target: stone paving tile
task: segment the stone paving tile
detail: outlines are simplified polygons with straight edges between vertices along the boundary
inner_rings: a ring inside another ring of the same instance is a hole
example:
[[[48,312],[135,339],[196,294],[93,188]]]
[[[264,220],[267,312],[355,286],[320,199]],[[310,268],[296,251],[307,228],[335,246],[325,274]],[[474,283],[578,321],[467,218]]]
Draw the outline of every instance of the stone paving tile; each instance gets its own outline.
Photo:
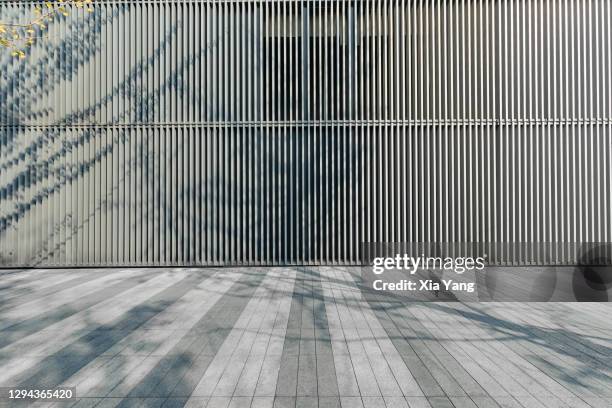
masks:
[[[60,407],[343,408],[607,408],[612,406],[612,309],[609,304],[394,303],[391,298],[366,299],[361,290],[358,268],[330,267],[303,267],[295,268],[271,268],[88,270],[55,270],[39,278],[33,270],[0,275],[0,291],[7,300],[0,309],[0,386],[77,386],[77,399],[67,402],[0,402],[0,407]]]

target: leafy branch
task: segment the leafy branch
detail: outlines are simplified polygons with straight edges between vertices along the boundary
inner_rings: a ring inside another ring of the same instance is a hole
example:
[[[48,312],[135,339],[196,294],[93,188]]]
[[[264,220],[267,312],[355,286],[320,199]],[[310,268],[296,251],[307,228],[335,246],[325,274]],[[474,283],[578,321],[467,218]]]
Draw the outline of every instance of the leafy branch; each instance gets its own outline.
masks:
[[[88,12],[94,12],[91,6],[92,0],[50,0],[34,6],[33,15],[32,19],[25,22],[13,23],[0,21],[0,48],[8,49],[12,56],[22,59],[26,57],[26,50],[33,45],[39,40],[50,37],[48,35],[44,35],[45,31],[50,23],[60,15],[64,16],[68,16],[72,7],[84,9]]]

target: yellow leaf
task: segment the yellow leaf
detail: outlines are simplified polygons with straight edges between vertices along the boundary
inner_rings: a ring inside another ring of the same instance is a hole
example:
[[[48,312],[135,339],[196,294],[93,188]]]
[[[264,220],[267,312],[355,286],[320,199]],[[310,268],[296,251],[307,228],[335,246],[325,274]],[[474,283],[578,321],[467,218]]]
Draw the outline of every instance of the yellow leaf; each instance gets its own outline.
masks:
[[[53,4],[51,2],[47,1],[46,0],[45,4],[48,9],[52,9],[53,8]]]

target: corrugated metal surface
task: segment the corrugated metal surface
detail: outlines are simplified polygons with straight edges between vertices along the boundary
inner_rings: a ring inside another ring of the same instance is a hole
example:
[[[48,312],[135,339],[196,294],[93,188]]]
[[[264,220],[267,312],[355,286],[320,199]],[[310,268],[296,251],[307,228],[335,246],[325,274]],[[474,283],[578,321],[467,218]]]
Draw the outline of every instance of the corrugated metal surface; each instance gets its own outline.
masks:
[[[96,2],[92,15],[77,10],[50,28],[50,37],[23,62],[0,55],[0,265],[74,265],[263,264],[358,263],[360,242],[416,241],[471,242],[612,242],[611,219],[611,2],[602,0],[512,1],[199,1]],[[1,3],[1,18],[25,12],[23,3]],[[573,255],[565,252],[546,262],[573,262]],[[503,262],[545,262],[524,256]]]

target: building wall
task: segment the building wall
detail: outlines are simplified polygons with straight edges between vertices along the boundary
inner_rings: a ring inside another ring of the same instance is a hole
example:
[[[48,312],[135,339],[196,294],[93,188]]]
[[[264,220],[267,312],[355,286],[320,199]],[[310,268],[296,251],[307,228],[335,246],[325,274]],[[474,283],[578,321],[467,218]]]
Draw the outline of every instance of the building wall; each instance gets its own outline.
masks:
[[[79,9],[49,27],[49,38],[32,49],[25,61],[0,54],[0,266],[126,265],[359,264],[361,242],[611,242],[612,64],[611,2],[602,0],[532,1],[183,1],[95,1],[93,14]],[[534,256],[524,253],[500,256],[499,263],[576,263],[576,250]],[[29,4],[1,2],[0,17],[18,18],[30,12]]]

